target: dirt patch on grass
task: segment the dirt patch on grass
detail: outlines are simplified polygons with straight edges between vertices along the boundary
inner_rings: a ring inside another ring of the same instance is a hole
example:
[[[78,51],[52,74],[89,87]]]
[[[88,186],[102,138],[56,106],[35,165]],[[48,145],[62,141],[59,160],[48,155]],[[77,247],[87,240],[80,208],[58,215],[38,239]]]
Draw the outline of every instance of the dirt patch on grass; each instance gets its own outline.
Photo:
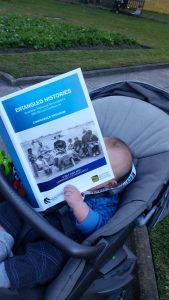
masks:
[[[144,49],[151,48],[145,45],[115,45],[110,47],[106,46],[99,46],[89,47],[85,46],[81,47],[74,47],[66,49],[59,48],[53,50],[45,48],[45,49],[24,48],[8,48],[4,49],[0,48],[0,53],[4,54],[13,53],[29,53],[33,52],[50,51],[68,51],[77,50],[81,51],[85,50],[89,51],[94,50],[104,50],[102,51],[108,50],[112,51],[113,50],[137,49],[146,48]]]

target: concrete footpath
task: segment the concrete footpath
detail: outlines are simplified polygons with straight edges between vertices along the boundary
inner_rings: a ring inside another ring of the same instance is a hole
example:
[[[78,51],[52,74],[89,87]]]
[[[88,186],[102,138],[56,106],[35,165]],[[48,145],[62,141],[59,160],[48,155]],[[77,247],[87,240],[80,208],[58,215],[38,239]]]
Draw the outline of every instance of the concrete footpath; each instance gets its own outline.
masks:
[[[84,75],[89,92],[93,90],[104,86],[113,83],[121,81],[140,81],[160,88],[169,91],[169,64],[158,64],[154,65],[130,67],[116,68],[108,70],[98,70],[94,71],[84,72]],[[39,76],[23,78],[16,79],[6,73],[0,72],[0,97],[16,91],[23,88],[40,81],[50,78],[54,76]]]
[[[119,68],[108,70],[93,71],[89,72],[84,72],[85,81],[90,92],[96,89],[116,82],[125,81],[137,81],[144,82],[167,91],[169,92],[169,64],[167,65],[158,64],[158,65],[143,66],[139,66],[126,68]],[[136,272],[137,281],[136,286],[137,292],[133,300],[159,300],[158,293],[156,283],[154,270],[153,265],[153,260],[151,254],[151,248],[149,243],[149,239],[146,227],[138,229],[133,232],[132,242],[135,249],[135,253],[138,258],[138,266]],[[23,88],[40,81],[41,81],[49,78],[53,76],[41,76],[30,78],[21,78],[17,80],[8,74],[0,72],[0,97],[16,91]]]

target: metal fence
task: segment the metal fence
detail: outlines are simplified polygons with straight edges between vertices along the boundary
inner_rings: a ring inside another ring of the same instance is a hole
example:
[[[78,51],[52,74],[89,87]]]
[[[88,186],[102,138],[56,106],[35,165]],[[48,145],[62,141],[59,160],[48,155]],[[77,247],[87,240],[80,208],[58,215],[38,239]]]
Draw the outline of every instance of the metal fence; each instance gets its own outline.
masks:
[[[133,9],[137,9],[138,8],[142,9],[144,6],[145,0],[130,0],[126,1],[127,3],[127,4],[126,8]]]

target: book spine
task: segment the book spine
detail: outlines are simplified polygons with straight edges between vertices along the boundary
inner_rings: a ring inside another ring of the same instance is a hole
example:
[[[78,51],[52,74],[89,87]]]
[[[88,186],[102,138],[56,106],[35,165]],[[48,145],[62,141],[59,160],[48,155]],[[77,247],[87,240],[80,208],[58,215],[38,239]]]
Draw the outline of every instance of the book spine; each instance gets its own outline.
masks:
[[[15,167],[19,176],[20,179],[26,191],[28,196],[25,200],[29,202],[31,206],[37,210],[42,210],[39,206],[39,205],[35,197],[31,187],[28,180],[27,181],[27,176],[26,176],[19,158],[16,152],[10,137],[5,126],[1,117],[0,118],[0,133],[3,141],[6,147],[11,158],[15,163]]]

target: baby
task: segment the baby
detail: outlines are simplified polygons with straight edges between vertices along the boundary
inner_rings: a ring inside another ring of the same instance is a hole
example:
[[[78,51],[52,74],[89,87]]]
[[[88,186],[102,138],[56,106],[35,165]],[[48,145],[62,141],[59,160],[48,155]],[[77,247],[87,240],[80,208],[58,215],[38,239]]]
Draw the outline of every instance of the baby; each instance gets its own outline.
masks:
[[[76,223],[76,227],[85,234],[89,234],[102,226],[107,222],[109,218],[113,216],[117,208],[118,202],[118,195],[112,195],[111,192],[103,195],[96,194],[97,190],[99,189],[105,188],[109,190],[117,186],[119,180],[120,180],[131,170],[132,164],[132,158],[131,151],[125,143],[118,139],[112,139],[107,136],[104,140],[109,158],[115,177],[115,178],[97,186],[89,191],[88,196],[89,200],[83,201],[82,195],[76,187],[69,185],[66,186],[64,190],[65,200],[71,209],[73,215],[72,218]],[[95,201],[90,200],[95,197]]]

